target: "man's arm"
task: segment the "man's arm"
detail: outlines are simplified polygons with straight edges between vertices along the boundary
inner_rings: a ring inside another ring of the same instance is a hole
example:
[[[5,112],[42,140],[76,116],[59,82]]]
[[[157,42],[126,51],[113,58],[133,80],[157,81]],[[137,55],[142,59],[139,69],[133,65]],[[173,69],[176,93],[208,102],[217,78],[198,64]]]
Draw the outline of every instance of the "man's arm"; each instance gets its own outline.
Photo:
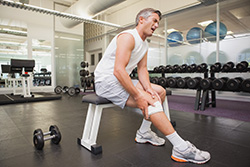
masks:
[[[149,78],[149,74],[147,68],[147,52],[145,55],[138,64],[137,67],[137,71],[139,79],[139,80],[145,91],[151,94],[153,98],[156,97],[158,98],[161,103],[161,99],[157,93],[157,92],[152,89],[151,84]]]
[[[114,74],[115,76],[124,88],[136,102],[136,106],[140,109],[141,109],[145,116],[148,117],[147,111],[148,105],[153,105],[153,103],[152,102],[147,100],[137,89],[133,84],[131,79],[129,75],[126,71],[126,67],[130,59],[132,51],[134,48],[135,42],[133,37],[131,34],[127,34],[125,33],[117,37],[117,46],[115,63],[114,68]]]

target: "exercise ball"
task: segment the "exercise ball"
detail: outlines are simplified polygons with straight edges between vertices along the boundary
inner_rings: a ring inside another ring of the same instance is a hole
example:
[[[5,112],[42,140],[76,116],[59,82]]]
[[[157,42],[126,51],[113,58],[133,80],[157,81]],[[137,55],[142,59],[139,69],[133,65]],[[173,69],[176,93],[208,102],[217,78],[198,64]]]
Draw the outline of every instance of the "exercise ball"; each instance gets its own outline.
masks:
[[[202,29],[198,27],[194,27],[192,28],[188,31],[188,32],[186,36],[187,41],[191,44],[195,44],[200,43],[202,42],[203,34],[204,33]]]
[[[167,39],[167,43],[168,41],[169,46],[174,47],[172,46],[177,46],[182,45],[183,41],[183,37],[181,33],[177,31],[173,31],[175,32],[171,32],[168,36]]]
[[[205,39],[206,37],[208,41],[216,41],[216,34],[217,30],[216,32],[217,28],[216,21],[214,22],[209,24],[205,29]],[[220,23],[220,40],[224,39],[227,34],[227,29],[225,25],[221,22]]]

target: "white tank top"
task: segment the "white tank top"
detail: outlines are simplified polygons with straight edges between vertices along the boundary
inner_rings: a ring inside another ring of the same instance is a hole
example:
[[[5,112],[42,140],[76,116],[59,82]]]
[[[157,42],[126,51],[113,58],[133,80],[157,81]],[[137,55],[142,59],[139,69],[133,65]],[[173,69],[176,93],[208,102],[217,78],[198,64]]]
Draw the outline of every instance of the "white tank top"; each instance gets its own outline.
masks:
[[[125,33],[129,33],[133,35],[135,41],[135,45],[133,51],[132,49],[131,57],[127,66],[126,67],[126,71],[129,75],[131,73],[133,69],[137,66],[138,62],[143,58],[146,53],[148,49],[148,44],[146,40],[144,42],[141,38],[138,33],[136,29],[131,29],[133,30],[127,30],[122,32],[118,34],[114,37],[109,45],[106,50],[101,60],[98,64],[96,68],[94,73],[95,77],[95,83],[100,82],[109,78],[110,79],[111,78],[115,80],[117,80],[115,76],[113,75],[115,60],[117,45],[117,38],[120,34]]]

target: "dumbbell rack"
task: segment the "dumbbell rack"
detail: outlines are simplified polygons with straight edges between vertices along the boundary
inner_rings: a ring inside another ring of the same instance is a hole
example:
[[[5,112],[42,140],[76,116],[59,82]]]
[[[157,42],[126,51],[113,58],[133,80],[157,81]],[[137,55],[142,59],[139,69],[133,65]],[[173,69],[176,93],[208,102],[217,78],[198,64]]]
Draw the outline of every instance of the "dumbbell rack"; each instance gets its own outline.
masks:
[[[216,91],[215,89],[212,89],[208,90],[204,90],[203,93],[201,105],[201,109],[200,110],[204,111],[205,109],[205,107],[209,107],[209,105],[212,105],[212,107],[216,107]],[[236,68],[233,68],[231,71],[227,72],[219,71],[221,72],[211,72],[210,70],[210,77],[214,77],[215,79],[215,73],[243,73],[243,72],[237,71]],[[211,91],[211,101],[209,101],[209,91]],[[248,69],[245,71],[244,72],[250,72],[250,68],[246,68]],[[227,91],[225,90],[224,90],[222,91]]]

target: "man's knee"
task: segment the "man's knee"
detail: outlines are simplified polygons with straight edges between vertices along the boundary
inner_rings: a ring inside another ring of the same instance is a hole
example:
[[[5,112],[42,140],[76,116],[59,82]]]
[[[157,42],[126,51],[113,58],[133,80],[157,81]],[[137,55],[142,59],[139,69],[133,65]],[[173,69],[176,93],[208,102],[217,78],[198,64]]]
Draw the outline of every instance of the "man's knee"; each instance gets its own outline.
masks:
[[[148,114],[149,116],[156,113],[161,112],[163,112],[163,108],[160,102],[161,101],[158,101],[154,103],[154,106],[150,105],[149,107],[148,105]]]

